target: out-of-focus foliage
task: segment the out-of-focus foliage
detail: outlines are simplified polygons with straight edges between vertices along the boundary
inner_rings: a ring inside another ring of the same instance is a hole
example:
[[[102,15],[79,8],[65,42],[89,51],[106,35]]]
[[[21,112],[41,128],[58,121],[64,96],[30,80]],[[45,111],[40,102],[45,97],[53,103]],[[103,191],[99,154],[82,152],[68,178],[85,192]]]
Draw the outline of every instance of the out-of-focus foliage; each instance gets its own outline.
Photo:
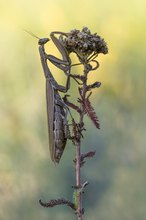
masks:
[[[70,141],[59,165],[55,167],[50,160],[48,146],[47,126],[45,100],[45,81],[40,62],[36,40],[22,31],[23,27],[41,37],[48,37],[51,31],[58,30],[67,32],[74,28],[80,29],[84,26],[88,26],[92,32],[96,32],[104,38],[109,47],[109,55],[99,57],[100,67],[96,72],[91,73],[90,82],[101,80],[103,86],[95,91],[92,99],[101,123],[101,131],[96,130],[87,118],[86,122],[87,130],[83,144],[83,151],[96,150],[96,156],[85,164],[83,171],[83,181],[87,180],[91,183],[87,188],[84,197],[85,219],[96,220],[146,220],[146,165],[145,112],[146,100],[145,96],[146,70],[145,60],[146,42],[146,32],[145,28],[146,20],[145,10],[146,4],[144,0],[127,1],[105,0],[100,1],[92,0],[69,1],[61,0],[47,1],[1,0],[0,5],[0,46],[0,134],[0,220],[7,220],[41,220],[57,219],[55,220],[76,219],[74,213],[66,207],[56,207],[52,209],[45,209],[39,206],[38,199],[45,201],[52,198],[63,197],[71,198],[71,187],[74,183],[74,169],[71,162],[75,154]],[[64,84],[64,76],[54,68],[54,73],[58,81]],[[56,54],[56,50],[51,46],[51,53]],[[73,85],[70,94],[74,91]]]

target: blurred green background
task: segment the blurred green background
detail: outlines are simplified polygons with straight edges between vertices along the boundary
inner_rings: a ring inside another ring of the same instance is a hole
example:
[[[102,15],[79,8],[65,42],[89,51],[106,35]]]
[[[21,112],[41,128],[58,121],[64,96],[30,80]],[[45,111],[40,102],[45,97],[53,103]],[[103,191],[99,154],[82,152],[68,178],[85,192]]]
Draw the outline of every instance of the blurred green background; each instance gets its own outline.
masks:
[[[103,86],[94,92],[92,98],[101,126],[100,131],[96,130],[90,120],[86,119],[87,130],[83,144],[83,152],[90,150],[96,150],[96,156],[87,162],[82,170],[82,181],[88,180],[90,184],[86,189],[84,197],[85,219],[96,220],[146,220],[146,169],[145,112],[146,100],[145,96],[146,70],[146,58],[145,54],[146,48],[146,2],[142,0],[117,1],[113,0],[106,1],[88,0],[75,0],[71,1],[59,0],[45,0],[39,1],[17,0],[9,1],[0,0],[0,7],[0,95],[0,220],[49,220],[54,219],[59,220],[76,219],[75,214],[67,207],[62,206],[49,209],[42,208],[37,201],[41,198],[44,202],[52,198],[65,197],[71,200],[72,194],[71,186],[75,184],[74,171],[72,160],[74,156],[74,149],[69,141],[60,164],[55,167],[49,157],[46,113],[45,92],[45,82],[38,51],[37,40],[26,34],[22,29],[26,29],[41,37],[48,37],[50,32],[57,30],[67,32],[74,28],[80,29],[84,26],[88,26],[92,33],[96,32],[103,37],[108,44],[109,55],[99,55],[100,68],[91,74],[90,82],[101,81]],[[54,68],[53,72],[60,83],[64,84],[65,77]],[[56,55],[56,51],[51,47],[51,53]],[[73,85],[69,94],[75,93]]]

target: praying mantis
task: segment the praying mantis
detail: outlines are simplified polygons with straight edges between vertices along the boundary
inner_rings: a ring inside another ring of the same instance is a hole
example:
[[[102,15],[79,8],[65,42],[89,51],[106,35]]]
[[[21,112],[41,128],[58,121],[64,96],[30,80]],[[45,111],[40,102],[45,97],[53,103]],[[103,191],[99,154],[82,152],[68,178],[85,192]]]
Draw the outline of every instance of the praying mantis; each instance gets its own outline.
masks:
[[[48,128],[49,142],[50,154],[51,158],[54,163],[59,163],[61,157],[63,153],[69,133],[67,118],[68,112],[69,110],[67,106],[62,99],[59,93],[60,92],[66,93],[68,90],[70,86],[70,73],[71,61],[67,52],[63,46],[55,36],[55,34],[65,34],[61,32],[51,32],[50,36],[52,40],[60,52],[62,56],[63,60],[62,60],[51,55],[46,54],[44,46],[50,40],[47,38],[43,38],[38,40],[39,50],[40,56],[43,69],[46,80],[46,96],[47,106]],[[59,85],[54,78],[47,64],[47,60],[48,60],[60,69],[64,71],[64,72],[67,76],[66,86]]]

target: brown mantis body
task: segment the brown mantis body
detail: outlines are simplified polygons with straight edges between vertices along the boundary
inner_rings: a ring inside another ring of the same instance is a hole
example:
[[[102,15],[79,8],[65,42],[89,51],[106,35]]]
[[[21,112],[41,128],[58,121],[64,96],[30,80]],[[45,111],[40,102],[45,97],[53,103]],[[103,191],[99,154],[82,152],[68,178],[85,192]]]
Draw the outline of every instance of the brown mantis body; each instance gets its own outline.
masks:
[[[61,33],[59,32],[51,32],[51,37],[53,41],[61,53],[63,58],[63,60],[61,60],[51,55],[46,54],[45,52],[44,45],[50,40],[47,38],[41,39],[40,38],[38,43],[39,45],[39,51],[44,72],[46,80],[46,91],[47,109],[48,123],[49,145],[51,158],[53,162],[58,163],[59,163],[61,157],[63,153],[66,143],[68,135],[68,127],[67,120],[68,108],[64,102],[63,101],[58,91],[66,93],[70,86],[70,60],[68,55],[65,49],[54,35],[56,33]],[[54,78],[47,64],[47,59],[59,68],[64,71],[67,76],[67,78],[66,87],[63,86],[58,84]]]

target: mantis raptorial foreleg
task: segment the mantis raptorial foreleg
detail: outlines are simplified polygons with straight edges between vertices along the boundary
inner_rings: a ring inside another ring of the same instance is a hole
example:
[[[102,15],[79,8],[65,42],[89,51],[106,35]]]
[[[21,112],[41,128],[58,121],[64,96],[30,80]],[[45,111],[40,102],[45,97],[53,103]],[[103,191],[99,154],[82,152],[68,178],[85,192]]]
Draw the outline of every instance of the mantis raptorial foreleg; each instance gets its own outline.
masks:
[[[66,34],[62,32],[57,31],[55,32],[51,32],[50,36],[52,40],[56,46],[57,48],[60,52],[62,56],[63,60],[60,59],[55,57],[56,56],[46,54],[46,58],[52,63],[60,69],[64,71],[66,75],[69,75],[71,66],[71,61],[68,53],[62,44],[55,36],[55,34],[59,34],[67,36],[66,35]]]

